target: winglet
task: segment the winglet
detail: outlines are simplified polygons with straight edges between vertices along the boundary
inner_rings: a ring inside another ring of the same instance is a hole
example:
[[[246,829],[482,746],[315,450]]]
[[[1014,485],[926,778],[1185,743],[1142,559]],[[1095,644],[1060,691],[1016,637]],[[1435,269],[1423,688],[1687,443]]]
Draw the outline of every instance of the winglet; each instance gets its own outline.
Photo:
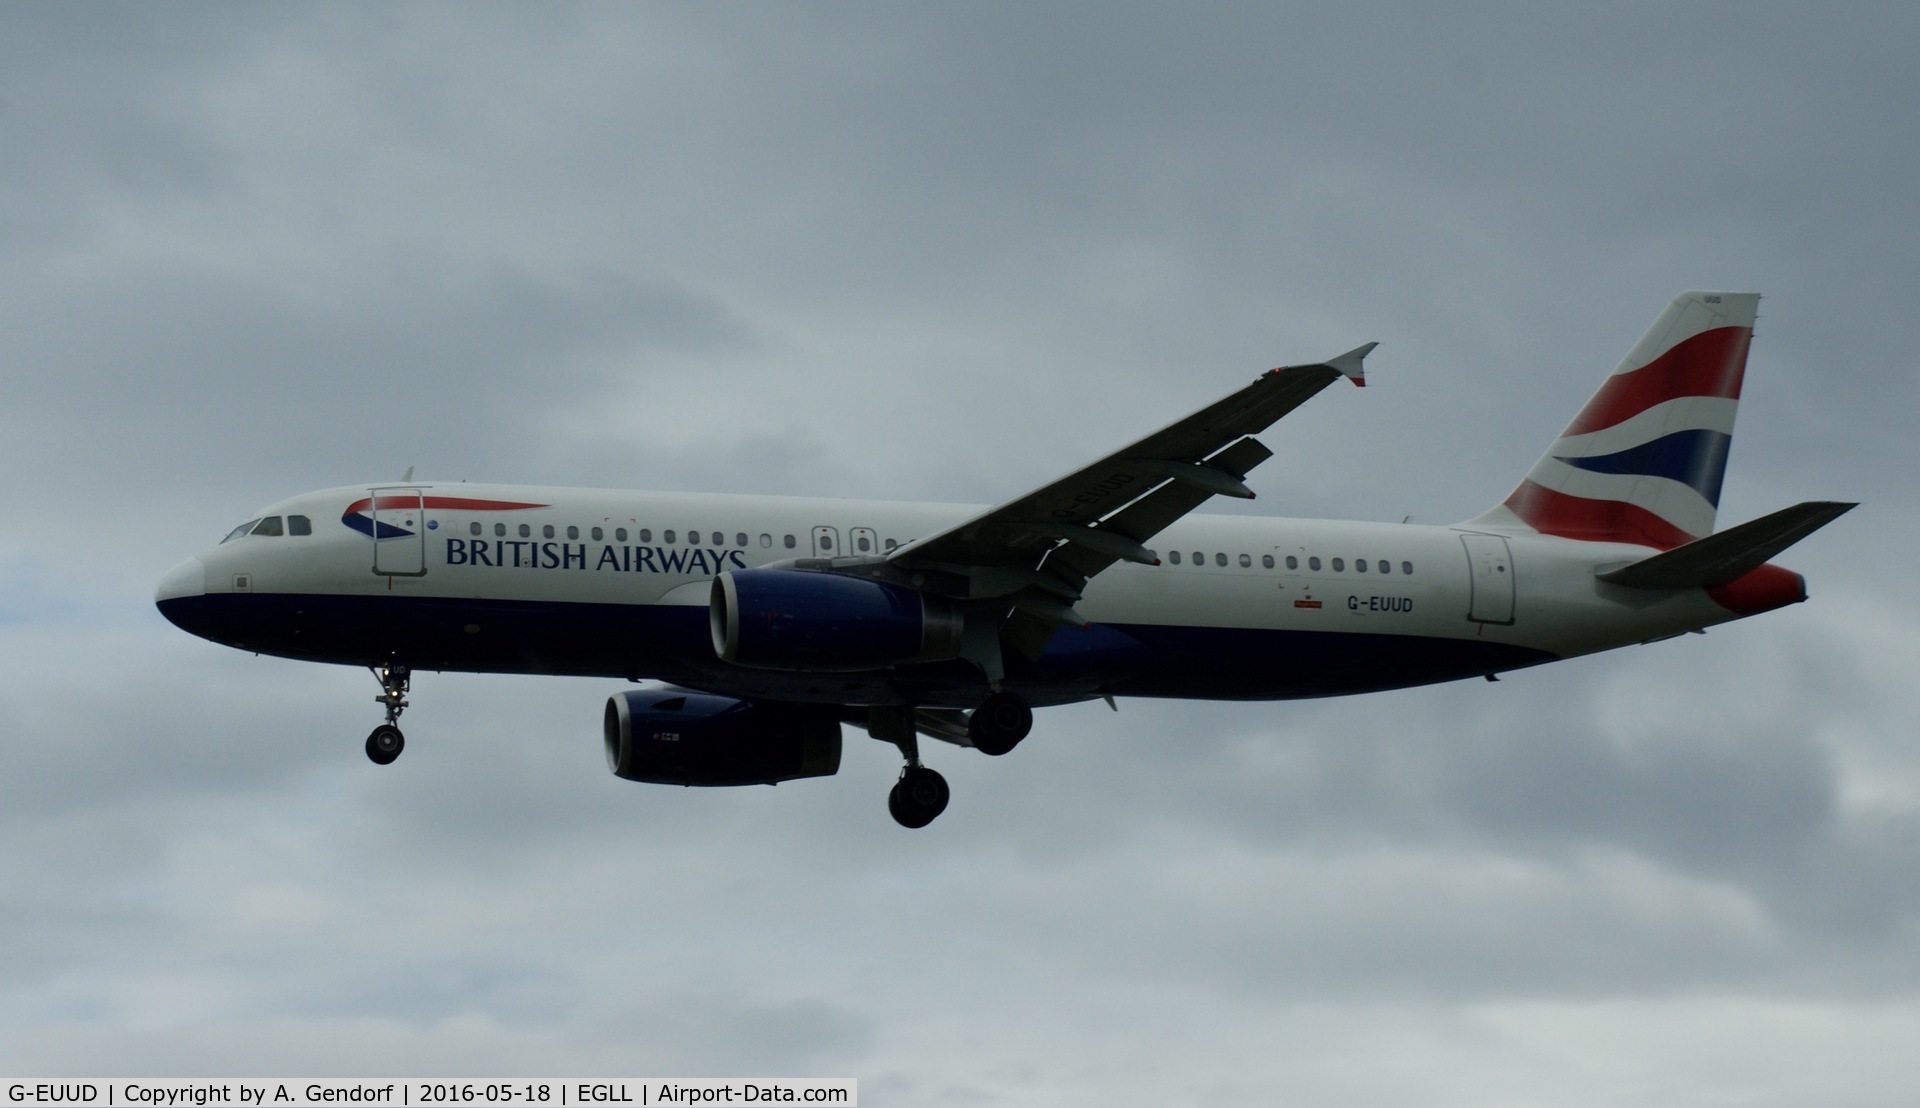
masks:
[[[1366,383],[1364,377],[1363,360],[1379,343],[1369,342],[1322,364],[1349,378],[1357,387],[1364,387]]]

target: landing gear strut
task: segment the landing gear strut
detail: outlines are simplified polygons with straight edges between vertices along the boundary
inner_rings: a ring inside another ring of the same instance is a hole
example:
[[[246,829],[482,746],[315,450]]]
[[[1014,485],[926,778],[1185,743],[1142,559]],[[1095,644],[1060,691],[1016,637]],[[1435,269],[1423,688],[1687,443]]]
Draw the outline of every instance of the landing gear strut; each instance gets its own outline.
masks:
[[[395,663],[389,663],[377,668],[369,667],[382,687],[382,694],[376,697],[376,702],[385,706],[387,721],[373,730],[366,741],[365,749],[368,759],[379,765],[391,764],[402,753],[405,743],[404,737],[397,725],[398,718],[408,705],[406,697],[410,687],[411,671],[409,667]]]
[[[916,829],[928,825],[944,811],[950,798],[949,788],[943,776],[920,763],[918,748],[918,729],[914,720],[914,708],[873,708],[869,714],[868,730],[874,738],[892,742],[900,749],[907,762],[900,777],[888,795],[888,811],[901,826]]]

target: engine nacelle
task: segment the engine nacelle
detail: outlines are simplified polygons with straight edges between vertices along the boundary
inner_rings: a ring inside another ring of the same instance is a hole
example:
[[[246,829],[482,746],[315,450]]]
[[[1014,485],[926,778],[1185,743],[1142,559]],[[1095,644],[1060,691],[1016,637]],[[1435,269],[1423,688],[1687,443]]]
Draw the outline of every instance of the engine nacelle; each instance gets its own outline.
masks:
[[[963,619],[953,602],[882,582],[828,572],[764,568],[723,572],[714,579],[710,604],[710,626],[715,653],[723,660],[751,668],[793,671],[856,671],[959,657]]]
[[[622,779],[653,783],[698,786],[726,786],[764,784],[837,774],[841,751],[841,730],[836,710],[828,706],[759,702],[669,688],[617,693],[606,704],[603,726],[609,768]]]

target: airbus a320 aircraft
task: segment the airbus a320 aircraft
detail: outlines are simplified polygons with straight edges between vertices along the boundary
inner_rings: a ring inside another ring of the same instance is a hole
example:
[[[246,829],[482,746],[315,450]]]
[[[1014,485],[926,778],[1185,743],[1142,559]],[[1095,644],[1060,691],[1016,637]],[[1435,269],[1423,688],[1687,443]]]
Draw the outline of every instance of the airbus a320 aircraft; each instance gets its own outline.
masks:
[[[270,506],[167,574],[156,595],[162,614],[187,632],[246,651],[371,668],[387,718],[365,741],[374,763],[393,762],[405,743],[397,726],[415,670],[581,675],[641,682],[606,701],[602,733],[611,770],[626,780],[683,785],[769,784],[838,772],[843,723],[898,746],[906,762],[888,805],[900,825],[924,827],[948,805],[946,781],[920,760],[920,736],[1003,756],[1029,734],[1033,707],[1120,696],[1268,700],[1351,694],[1478,677],[1702,629],[1805,600],[1803,578],[1768,560],[1854,505],[1812,501],[1715,533],[1716,510],[1759,296],[1692,291],[1676,298],[1506,500],[1474,519],[1447,526],[1190,515],[1212,496],[1253,497],[1244,477],[1272,452],[1253,437],[1340,378],[1361,386],[1368,344],[1326,362],[1273,369],[1227,397],[1074,472],[994,507],[417,482],[350,486],[305,494]]]

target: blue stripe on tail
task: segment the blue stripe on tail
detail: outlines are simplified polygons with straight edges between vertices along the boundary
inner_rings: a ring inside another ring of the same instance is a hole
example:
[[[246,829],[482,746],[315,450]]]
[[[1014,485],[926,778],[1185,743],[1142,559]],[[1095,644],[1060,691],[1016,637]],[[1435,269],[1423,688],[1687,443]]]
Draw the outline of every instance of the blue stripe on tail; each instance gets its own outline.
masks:
[[[1658,476],[1689,485],[1711,504],[1717,505],[1732,439],[1728,434],[1713,430],[1695,429],[1677,432],[1617,453],[1587,457],[1562,457],[1557,460],[1587,471],[1609,474]]]

